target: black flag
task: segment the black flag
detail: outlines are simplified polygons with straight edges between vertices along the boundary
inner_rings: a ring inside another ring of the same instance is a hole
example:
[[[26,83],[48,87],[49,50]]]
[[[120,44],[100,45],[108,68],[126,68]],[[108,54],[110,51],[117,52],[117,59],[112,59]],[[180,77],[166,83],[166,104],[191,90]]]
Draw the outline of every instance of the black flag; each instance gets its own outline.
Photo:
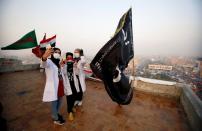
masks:
[[[131,86],[131,82],[128,77],[123,74],[123,72],[128,65],[129,61],[133,58],[134,54],[133,46],[133,42],[132,21],[132,9],[129,9],[121,18],[119,22],[118,26],[114,35],[100,50],[96,55],[92,61],[90,65],[92,70],[94,74],[104,82],[105,88],[111,99],[119,104],[124,104],[122,105],[128,104],[130,103],[133,96],[133,87]]]

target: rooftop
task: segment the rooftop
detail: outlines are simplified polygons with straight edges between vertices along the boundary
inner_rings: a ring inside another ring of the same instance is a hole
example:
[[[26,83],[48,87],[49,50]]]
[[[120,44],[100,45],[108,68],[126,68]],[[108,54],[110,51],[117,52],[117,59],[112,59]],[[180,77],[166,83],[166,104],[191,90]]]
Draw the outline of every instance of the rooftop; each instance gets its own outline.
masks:
[[[97,82],[88,80],[86,82],[87,86],[87,90],[84,97],[83,106],[78,108],[73,122],[67,121],[64,126],[58,126],[54,125],[51,119],[50,114],[50,107],[48,103],[42,103],[42,97],[45,80],[45,74],[40,72],[37,70],[32,71],[26,71],[10,73],[6,73],[0,74],[0,100],[4,106],[3,117],[7,119],[9,129],[14,130],[45,130],[52,131],[50,130],[64,131],[68,130],[77,131],[86,131],[93,130],[97,131],[101,130],[114,131],[122,130],[133,131],[133,130],[140,131],[174,131],[186,131],[191,130],[186,116],[184,111],[179,101],[174,99],[143,93],[139,91],[135,91],[134,96],[132,102],[128,105],[123,106],[119,106],[110,99],[101,82]],[[66,102],[65,97],[61,108],[61,112],[63,116],[67,117],[66,108]]]

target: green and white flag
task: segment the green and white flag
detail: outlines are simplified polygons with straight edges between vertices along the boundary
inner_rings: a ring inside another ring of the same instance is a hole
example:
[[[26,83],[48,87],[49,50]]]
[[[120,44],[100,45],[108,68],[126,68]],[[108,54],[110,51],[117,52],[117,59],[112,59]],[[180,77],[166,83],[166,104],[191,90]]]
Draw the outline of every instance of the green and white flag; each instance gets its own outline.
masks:
[[[20,39],[12,44],[5,47],[2,47],[1,50],[17,50],[30,48],[35,47],[38,45],[37,42],[35,31],[36,30],[34,30],[30,32],[25,35]]]

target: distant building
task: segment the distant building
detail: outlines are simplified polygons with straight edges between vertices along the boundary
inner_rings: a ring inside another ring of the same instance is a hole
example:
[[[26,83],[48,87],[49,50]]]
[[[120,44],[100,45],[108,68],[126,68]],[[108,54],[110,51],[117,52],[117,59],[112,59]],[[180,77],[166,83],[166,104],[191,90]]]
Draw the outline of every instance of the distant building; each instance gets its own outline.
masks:
[[[171,66],[158,64],[149,64],[148,67],[149,69],[156,70],[162,70],[171,71],[173,67]]]
[[[200,72],[200,78],[202,78],[202,58],[200,58],[198,59],[199,63],[198,65]]]
[[[182,67],[187,68],[194,68],[194,65],[190,64],[186,64],[188,65],[182,65]]]

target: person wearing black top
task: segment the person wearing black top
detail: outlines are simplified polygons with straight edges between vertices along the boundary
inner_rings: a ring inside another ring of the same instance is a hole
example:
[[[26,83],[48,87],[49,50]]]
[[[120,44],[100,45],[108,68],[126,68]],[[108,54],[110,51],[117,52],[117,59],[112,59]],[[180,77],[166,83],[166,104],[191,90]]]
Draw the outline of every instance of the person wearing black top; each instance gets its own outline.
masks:
[[[65,58],[63,69],[65,73],[64,72],[65,82],[64,80],[65,84],[65,91],[67,103],[67,106],[68,118],[71,122],[74,119],[73,114],[74,105],[76,98],[77,90],[79,89],[76,89],[77,85],[76,87],[74,80],[75,82],[75,76],[73,66],[74,63],[73,58],[73,54],[71,52],[67,52],[66,55],[66,60]]]

